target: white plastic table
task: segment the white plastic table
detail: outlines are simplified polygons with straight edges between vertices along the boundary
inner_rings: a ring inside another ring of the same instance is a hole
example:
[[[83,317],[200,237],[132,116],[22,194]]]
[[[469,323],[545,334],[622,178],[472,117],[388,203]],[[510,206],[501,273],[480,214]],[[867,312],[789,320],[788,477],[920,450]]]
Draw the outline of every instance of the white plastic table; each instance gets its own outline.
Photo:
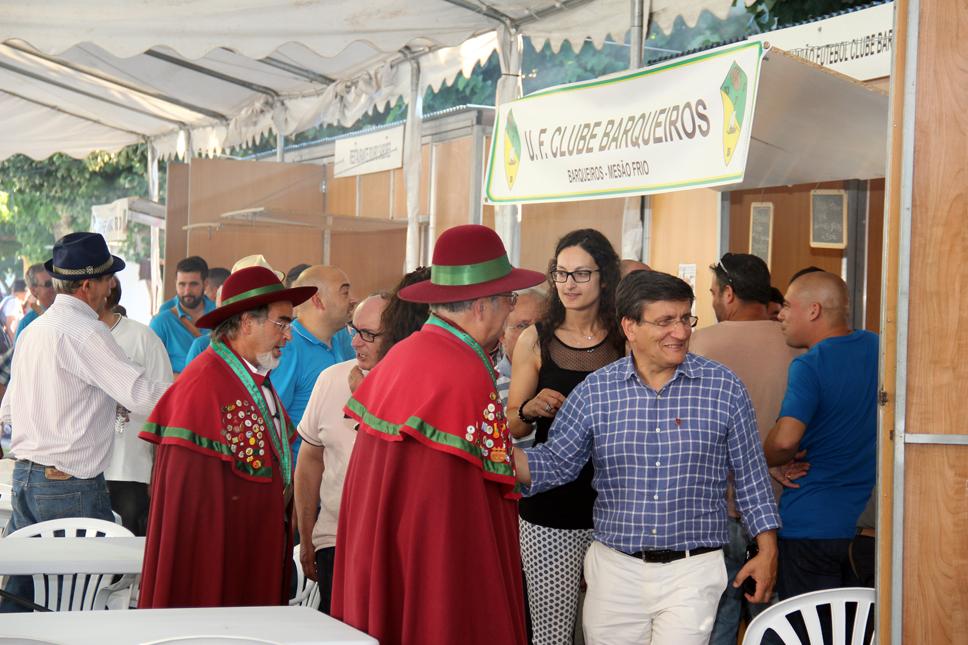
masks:
[[[46,537],[42,538],[0,538],[0,575],[59,574],[141,574],[145,544],[145,537]],[[4,630],[0,628],[0,636]]]
[[[26,638],[66,645],[141,645],[174,638],[230,636],[263,640],[282,645],[375,645],[375,639],[316,610],[305,607],[270,607],[167,609],[152,609],[121,611],[71,612],[20,614],[5,614],[0,620],[0,644],[4,638]],[[241,639],[238,645],[247,645]]]

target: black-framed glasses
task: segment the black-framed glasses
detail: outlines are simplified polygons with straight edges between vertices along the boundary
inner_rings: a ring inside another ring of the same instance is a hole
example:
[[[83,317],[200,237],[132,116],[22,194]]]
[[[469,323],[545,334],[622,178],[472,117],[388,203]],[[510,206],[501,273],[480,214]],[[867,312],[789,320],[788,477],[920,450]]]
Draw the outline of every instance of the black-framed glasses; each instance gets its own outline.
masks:
[[[291,333],[292,327],[294,321],[288,321],[276,320],[267,317],[266,320],[271,323],[275,325],[279,328],[282,333]]]
[[[53,284],[52,280],[47,280],[47,281],[40,283],[33,284],[32,287],[37,288],[43,287],[48,288],[52,288]]]
[[[359,335],[364,342],[371,343],[375,341],[377,337],[378,337],[384,334],[381,332],[375,332],[370,330],[358,328],[350,322],[347,327],[352,338]]]
[[[598,272],[598,269],[580,269],[575,271],[553,270],[549,273],[552,280],[557,283],[565,283],[570,276],[576,283],[586,283],[590,281],[593,273]]]
[[[680,324],[684,327],[691,328],[695,328],[698,323],[698,317],[693,315],[688,315],[680,318],[663,318],[656,321],[640,320],[639,323],[644,323],[662,328],[669,328]]]
[[[518,300],[518,294],[513,292],[511,293],[501,294],[497,294],[493,297],[498,298],[496,297],[506,298],[508,299],[511,307],[513,308],[516,304]]]

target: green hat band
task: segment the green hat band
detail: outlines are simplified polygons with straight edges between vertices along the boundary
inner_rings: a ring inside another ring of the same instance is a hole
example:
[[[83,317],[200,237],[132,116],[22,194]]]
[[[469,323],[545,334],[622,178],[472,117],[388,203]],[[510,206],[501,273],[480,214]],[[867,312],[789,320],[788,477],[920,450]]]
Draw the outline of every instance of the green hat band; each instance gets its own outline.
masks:
[[[284,290],[286,288],[280,283],[270,285],[249,290],[222,301],[222,306],[226,306],[245,299],[273,292]]]
[[[431,284],[443,286],[466,286],[478,284],[498,279],[510,274],[513,269],[506,254],[491,260],[475,264],[461,265],[432,265],[431,270]]]

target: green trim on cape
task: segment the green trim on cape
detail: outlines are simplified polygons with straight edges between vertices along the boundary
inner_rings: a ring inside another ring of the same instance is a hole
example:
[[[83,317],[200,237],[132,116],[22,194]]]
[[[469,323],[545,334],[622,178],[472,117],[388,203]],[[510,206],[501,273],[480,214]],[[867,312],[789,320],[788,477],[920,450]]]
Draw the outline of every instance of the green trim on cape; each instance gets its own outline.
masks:
[[[224,461],[231,461],[237,471],[254,478],[263,478],[268,481],[272,481],[272,473],[271,460],[265,460],[268,465],[258,469],[254,469],[248,464],[237,459],[232,449],[224,443],[198,434],[191,430],[184,428],[160,425],[152,422],[146,422],[143,427],[143,432],[151,433],[158,437],[163,443],[165,439],[178,440],[193,444],[204,451],[212,453]]]
[[[416,416],[410,416],[403,424],[395,424],[380,418],[369,412],[361,402],[351,397],[347,404],[347,408],[356,413],[367,426],[379,432],[394,437],[400,437],[402,427],[411,428],[432,442],[447,449],[451,452],[456,450],[466,454],[481,464],[482,469],[489,473],[514,479],[515,475],[512,466],[503,462],[494,462],[489,459],[482,458],[479,447],[463,438],[439,429],[431,424]]]

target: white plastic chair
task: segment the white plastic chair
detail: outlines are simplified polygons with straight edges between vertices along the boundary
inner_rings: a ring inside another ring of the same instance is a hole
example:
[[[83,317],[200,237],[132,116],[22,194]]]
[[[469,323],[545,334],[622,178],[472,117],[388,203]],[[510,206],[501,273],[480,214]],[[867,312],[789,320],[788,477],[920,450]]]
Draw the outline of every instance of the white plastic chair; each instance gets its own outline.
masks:
[[[774,630],[785,645],[823,645],[824,641],[818,607],[830,607],[832,645],[866,645],[877,641],[873,633],[869,640],[865,640],[865,632],[875,599],[875,589],[863,587],[851,587],[812,592],[793,597],[770,607],[758,615],[750,624],[745,633],[742,645],[760,645],[767,631]],[[802,616],[808,639],[805,644],[796,633],[788,617],[798,613]],[[848,640],[847,604],[857,604],[849,639]]]
[[[293,557],[297,577],[296,582],[296,595],[288,601],[290,606],[306,606],[315,609],[319,609],[320,597],[318,583],[307,578],[304,574],[299,556],[299,546],[295,546],[293,552]]]
[[[131,603],[131,592],[139,576],[124,576],[114,583],[115,574],[83,574],[61,575],[34,574],[34,602],[55,611],[99,610],[108,608],[109,601],[112,608],[128,608]],[[62,518],[38,523],[21,528],[7,535],[4,539],[36,538],[53,539],[60,537],[135,537],[132,533],[119,524],[92,518]]]

